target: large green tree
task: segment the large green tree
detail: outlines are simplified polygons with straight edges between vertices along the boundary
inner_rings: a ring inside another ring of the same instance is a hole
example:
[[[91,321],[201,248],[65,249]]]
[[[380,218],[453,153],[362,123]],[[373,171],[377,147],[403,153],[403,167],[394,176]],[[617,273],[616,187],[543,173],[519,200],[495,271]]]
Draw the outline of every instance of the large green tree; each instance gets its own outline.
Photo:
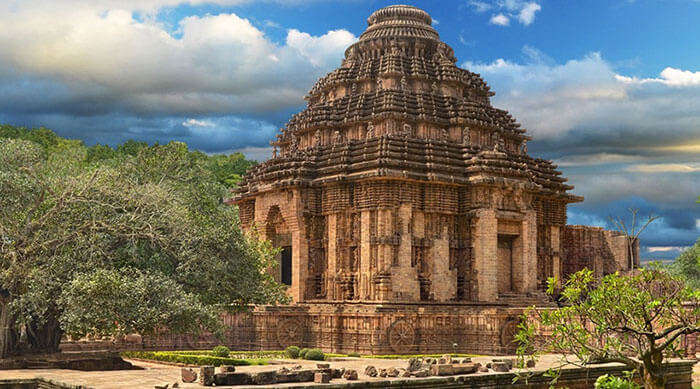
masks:
[[[221,204],[221,199],[228,195],[228,189],[210,168],[211,160],[205,154],[189,151],[183,143],[150,146],[133,142],[115,150],[104,146],[87,148],[80,142],[61,139],[48,130],[30,131],[0,125],[0,357],[29,352],[55,352],[63,334],[119,335],[132,332],[148,334],[164,328],[174,331],[218,330],[221,310],[237,311],[252,303],[273,303],[285,299],[283,286],[276,283],[266,270],[272,265],[273,250],[269,244],[241,233],[235,208]]]
[[[700,332],[700,291],[687,287],[683,280],[656,266],[638,269],[633,275],[625,276],[615,273],[598,280],[593,275],[592,271],[585,269],[574,274],[564,284],[561,293],[563,307],[556,309],[532,309],[524,315],[520,330],[516,337],[520,344],[518,353],[524,357],[536,349],[538,353],[551,353],[563,355],[562,365],[570,363],[619,362],[640,374],[646,388],[663,388],[665,384],[665,364],[668,357],[678,355],[681,336]],[[556,280],[550,279],[549,292],[553,294]]]
[[[689,286],[696,289],[700,289],[700,239],[698,239],[693,246],[689,247],[680,254],[670,266],[671,271],[686,280]]]

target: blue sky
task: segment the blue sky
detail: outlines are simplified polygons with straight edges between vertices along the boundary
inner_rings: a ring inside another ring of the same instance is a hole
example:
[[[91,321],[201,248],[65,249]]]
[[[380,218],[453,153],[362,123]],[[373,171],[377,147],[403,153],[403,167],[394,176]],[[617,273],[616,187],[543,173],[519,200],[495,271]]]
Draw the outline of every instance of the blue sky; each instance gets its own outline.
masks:
[[[317,78],[339,66],[345,48],[363,32],[370,12],[393,3],[386,1],[119,0],[3,0],[0,9],[0,122],[52,128],[62,135],[96,143],[116,144],[130,138],[156,142],[179,140],[211,153],[239,150],[256,159],[268,157],[268,142],[292,114],[303,108],[303,97]],[[606,226],[608,216],[624,215],[629,206],[664,217],[644,234],[645,257],[671,257],[700,237],[700,206],[694,202],[700,194],[700,29],[700,0],[588,0],[584,1],[538,0],[409,1],[431,13],[442,39],[455,49],[458,65],[480,73],[496,93],[492,104],[510,111],[534,137],[529,149],[533,155],[553,159],[586,201],[569,208],[569,223]]]

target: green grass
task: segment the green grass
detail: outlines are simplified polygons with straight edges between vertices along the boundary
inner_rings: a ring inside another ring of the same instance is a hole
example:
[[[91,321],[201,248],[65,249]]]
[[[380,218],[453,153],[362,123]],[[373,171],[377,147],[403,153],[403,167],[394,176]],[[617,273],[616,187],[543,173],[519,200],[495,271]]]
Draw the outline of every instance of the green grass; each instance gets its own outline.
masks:
[[[209,354],[175,351],[127,351],[121,353],[122,357],[174,363],[178,363],[192,365],[210,365],[214,366],[229,365],[241,366],[250,365],[266,365],[269,359],[259,358],[233,358],[217,357]]]

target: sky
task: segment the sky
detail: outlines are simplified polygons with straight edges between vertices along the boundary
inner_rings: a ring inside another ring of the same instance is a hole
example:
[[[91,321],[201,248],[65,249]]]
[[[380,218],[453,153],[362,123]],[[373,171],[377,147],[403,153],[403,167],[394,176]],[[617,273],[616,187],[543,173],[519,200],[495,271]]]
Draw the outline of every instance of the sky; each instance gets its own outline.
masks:
[[[174,139],[209,153],[241,151],[251,158],[262,160],[270,155],[269,141],[290,116],[304,107],[303,98],[317,79],[339,66],[346,48],[360,36],[370,13],[393,2],[365,0],[1,0],[0,13],[0,122],[30,127],[45,126],[66,137],[82,139],[89,145],[97,143],[115,145],[129,139],[165,143]],[[672,258],[700,237],[700,109],[700,0],[445,0],[406,2],[429,11],[442,40],[454,48],[459,66],[481,74],[496,94],[491,103],[512,113],[534,139],[529,145],[530,155],[554,160],[585,201],[569,207],[569,223],[609,227],[609,217],[626,217],[629,207],[638,208],[642,217],[651,214],[662,216],[642,236],[642,258]]]

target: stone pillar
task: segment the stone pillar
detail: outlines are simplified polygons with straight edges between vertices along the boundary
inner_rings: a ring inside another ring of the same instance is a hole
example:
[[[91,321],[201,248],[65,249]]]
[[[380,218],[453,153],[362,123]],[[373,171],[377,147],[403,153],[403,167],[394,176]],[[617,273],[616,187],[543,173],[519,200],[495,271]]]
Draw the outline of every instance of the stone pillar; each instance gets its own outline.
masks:
[[[550,226],[551,238],[550,246],[552,251],[552,274],[548,275],[556,278],[558,286],[560,285],[562,276],[561,272],[560,239],[560,226]]]
[[[439,239],[435,239],[431,248],[433,261],[431,292],[437,302],[446,302],[456,297],[457,289],[457,271],[449,268],[450,264],[450,256],[447,226],[443,226],[443,230]]]
[[[371,280],[372,275],[371,262],[371,250],[370,239],[371,235],[370,226],[370,211],[361,211],[360,228],[360,255],[358,271],[359,269],[359,289],[358,293],[361,300],[370,300],[372,295]]]
[[[492,302],[496,301],[498,297],[497,286],[497,235],[497,222],[495,210],[484,208],[475,211],[473,220],[472,239],[473,267],[475,272],[476,284],[476,291],[475,296],[477,301],[488,302]]]
[[[326,289],[328,294],[327,298],[333,300],[338,299],[336,278],[337,266],[337,214],[329,214],[327,217],[327,236],[328,240],[327,247],[328,252],[326,256],[327,260]]]
[[[514,289],[517,293],[526,293],[535,291],[537,282],[537,222],[536,211],[525,211],[525,216],[522,223],[520,236],[521,244],[521,253],[515,257],[519,260],[514,262],[513,271],[516,275]]]
[[[303,230],[304,228],[300,222],[299,229],[292,231],[292,278],[291,295],[294,302],[300,302],[304,301],[308,274],[308,243],[304,236]]]
[[[400,241],[398,249],[398,264],[392,267],[392,288],[394,300],[412,301],[416,301],[420,300],[420,286],[418,280],[417,268],[411,266],[412,256],[412,235],[409,228],[412,217],[412,205],[406,202],[399,207],[400,230],[398,231],[400,235]]]

